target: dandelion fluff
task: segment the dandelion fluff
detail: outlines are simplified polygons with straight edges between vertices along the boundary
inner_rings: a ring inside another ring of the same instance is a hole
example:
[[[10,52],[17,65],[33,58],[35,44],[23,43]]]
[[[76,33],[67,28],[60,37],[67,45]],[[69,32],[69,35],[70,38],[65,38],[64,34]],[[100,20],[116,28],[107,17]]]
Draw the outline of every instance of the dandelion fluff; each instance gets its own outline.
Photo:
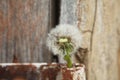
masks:
[[[62,49],[61,51],[60,48],[60,47],[57,43],[57,38],[62,37],[62,36],[71,38],[71,43],[73,43],[73,45],[72,45],[74,48],[72,52],[71,53],[71,54],[77,51],[77,50],[81,45],[82,41],[81,43],[82,39],[82,35],[77,26],[75,26],[67,24],[60,24],[62,25],[57,25],[56,28],[52,29],[50,33],[48,34],[47,41],[47,45],[49,49],[50,50],[56,55],[62,55],[63,53]]]

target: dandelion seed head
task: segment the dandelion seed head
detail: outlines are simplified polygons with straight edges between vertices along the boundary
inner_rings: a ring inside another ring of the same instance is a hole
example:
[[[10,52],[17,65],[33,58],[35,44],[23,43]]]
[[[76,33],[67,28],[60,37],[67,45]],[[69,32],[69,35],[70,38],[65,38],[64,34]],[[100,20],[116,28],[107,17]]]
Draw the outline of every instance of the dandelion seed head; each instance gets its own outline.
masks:
[[[76,26],[71,25],[67,24],[60,24],[62,25],[57,25],[56,28],[52,29],[48,35],[47,40],[47,45],[49,49],[50,50],[56,55],[61,54],[59,55],[63,54],[63,51],[59,49],[60,47],[57,43],[58,38],[61,37],[69,37],[71,39],[71,43],[74,44],[72,46],[74,47],[73,52],[72,50],[71,54],[76,52],[79,47],[81,46],[82,40],[82,36],[81,32],[80,32],[78,27]]]

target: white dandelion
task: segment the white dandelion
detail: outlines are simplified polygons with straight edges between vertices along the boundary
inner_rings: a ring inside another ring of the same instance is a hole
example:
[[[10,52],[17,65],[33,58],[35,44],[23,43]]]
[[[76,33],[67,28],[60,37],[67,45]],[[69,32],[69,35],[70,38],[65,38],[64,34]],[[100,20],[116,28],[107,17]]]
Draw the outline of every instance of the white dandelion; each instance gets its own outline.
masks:
[[[68,45],[69,49],[70,47],[69,52],[70,55],[76,52],[79,47],[81,46],[82,40],[82,36],[81,32],[80,32],[78,27],[76,26],[71,25],[67,24],[60,24],[62,25],[57,25],[56,28],[52,29],[48,35],[47,40],[47,45],[49,49],[50,50],[54,53],[52,54],[59,55],[66,55],[62,53],[64,53],[64,48],[63,50],[64,46],[62,46],[64,42],[65,43],[66,42],[70,44],[68,44],[69,46]]]

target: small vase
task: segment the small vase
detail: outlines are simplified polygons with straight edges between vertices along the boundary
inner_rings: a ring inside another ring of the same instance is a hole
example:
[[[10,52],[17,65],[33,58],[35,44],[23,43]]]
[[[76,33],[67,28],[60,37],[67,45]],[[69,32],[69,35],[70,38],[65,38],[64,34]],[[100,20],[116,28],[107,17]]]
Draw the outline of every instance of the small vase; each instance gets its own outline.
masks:
[[[61,68],[62,76],[63,77],[62,80],[86,80],[85,76],[86,78],[85,73],[85,66],[82,64],[76,64],[71,68],[69,68],[65,67]]]

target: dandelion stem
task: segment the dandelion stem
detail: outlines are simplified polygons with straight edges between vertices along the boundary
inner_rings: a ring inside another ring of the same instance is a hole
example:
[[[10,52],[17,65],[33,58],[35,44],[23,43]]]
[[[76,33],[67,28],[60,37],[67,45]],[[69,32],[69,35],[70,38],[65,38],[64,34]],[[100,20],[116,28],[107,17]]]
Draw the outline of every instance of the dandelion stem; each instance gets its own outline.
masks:
[[[66,60],[67,64],[67,67],[70,68],[72,67],[72,63],[70,54],[69,49],[65,49],[66,55],[65,53],[64,60]]]

